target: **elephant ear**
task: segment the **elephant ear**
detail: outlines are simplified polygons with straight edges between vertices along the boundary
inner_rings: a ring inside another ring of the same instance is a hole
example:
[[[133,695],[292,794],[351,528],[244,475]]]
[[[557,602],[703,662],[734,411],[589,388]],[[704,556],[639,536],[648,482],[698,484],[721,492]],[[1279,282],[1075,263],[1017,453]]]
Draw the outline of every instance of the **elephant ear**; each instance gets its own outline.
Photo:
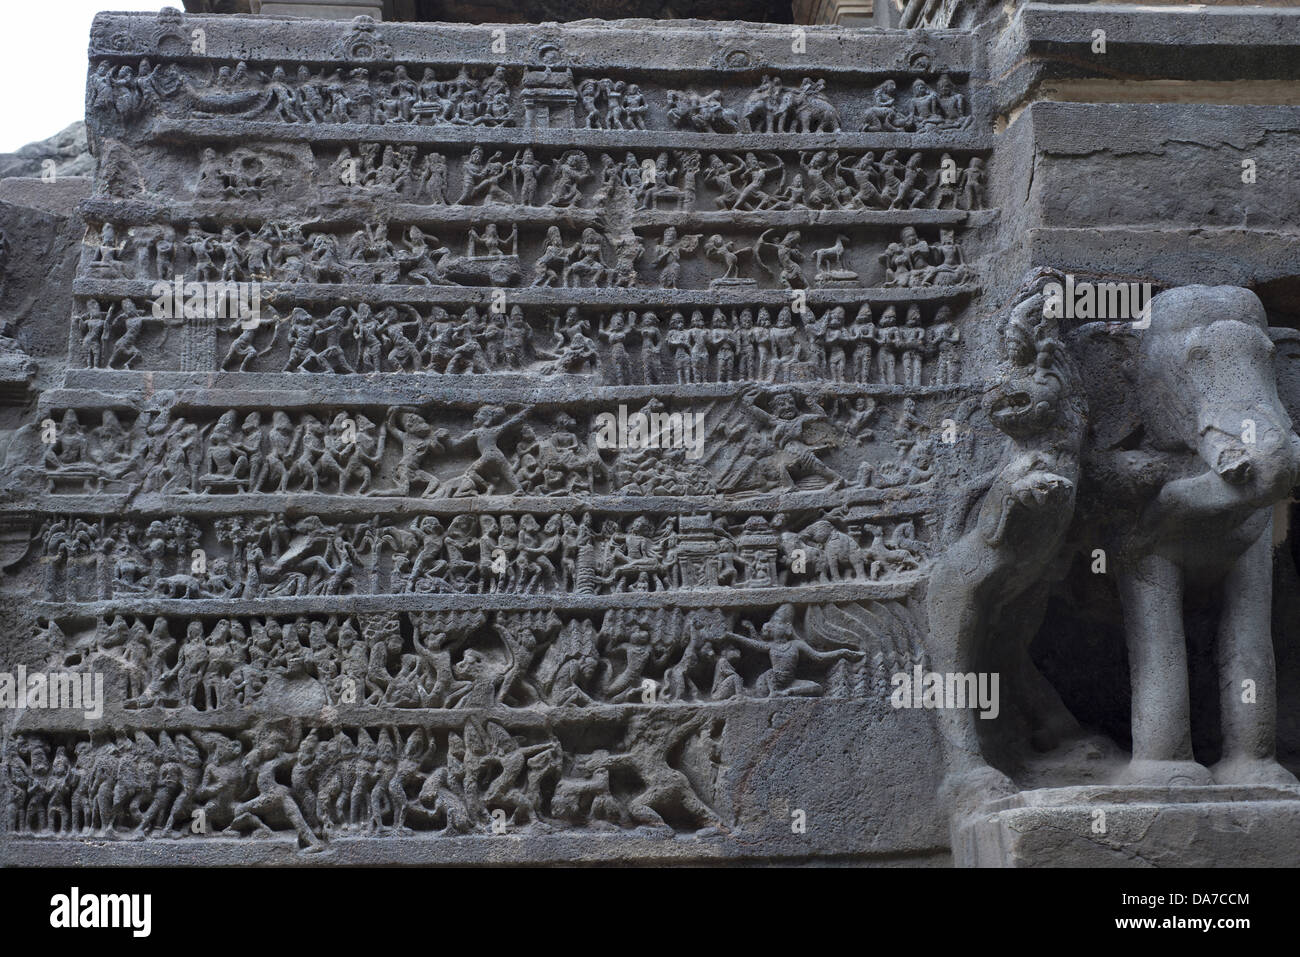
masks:
[[[1294,426],[1300,425],[1300,330],[1284,327],[1269,327],[1268,332],[1276,347],[1275,364],[1278,394]]]
[[[1141,399],[1135,374],[1135,363],[1138,352],[1139,334],[1130,324],[1094,322],[1083,325],[1069,335],[1069,351],[1077,363],[1088,405],[1089,430],[1092,444],[1096,449],[1113,449],[1121,447],[1142,429]]]

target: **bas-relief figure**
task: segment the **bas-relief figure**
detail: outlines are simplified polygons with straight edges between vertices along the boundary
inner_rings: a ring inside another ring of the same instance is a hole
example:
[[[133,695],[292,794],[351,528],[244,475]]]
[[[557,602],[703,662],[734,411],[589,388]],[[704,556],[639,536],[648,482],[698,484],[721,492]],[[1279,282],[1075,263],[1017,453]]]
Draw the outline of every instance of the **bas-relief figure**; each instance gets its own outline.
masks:
[[[1185,286],[1154,297],[1148,326],[1066,325],[1046,312],[1040,270],[1000,308],[985,283],[992,123],[973,64],[902,56],[909,68],[699,71],[679,88],[654,71],[568,63],[550,46],[542,63],[450,64],[390,44],[382,24],[321,24],[313,64],[157,50],[92,56],[86,101],[100,156],[78,276],[65,382],[10,441],[4,489],[37,516],[5,540],[11,584],[38,597],[20,638],[33,667],[110,676],[106,721],[90,730],[35,718],[5,738],[6,840],[204,842],[219,854],[262,836],[325,860],[346,843],[412,838],[463,847],[504,827],[538,849],[561,831],[584,841],[650,839],[677,856],[763,830],[744,798],[769,730],[791,715],[848,747],[931,751],[945,776],[937,817],[1016,793],[1025,753],[1061,754],[1055,784],[1082,780],[1069,748],[1118,753],[1080,725],[1030,654],[1051,593],[1077,555],[1103,549],[1120,592],[1132,683],[1133,758],[1106,770],[1118,785],[1296,785],[1275,757],[1276,693],[1271,630],[1271,517],[1300,472],[1300,443],[1276,386],[1273,340],[1260,300],[1244,288]],[[1209,770],[1192,758],[1182,596],[1218,589],[1223,759]],[[964,707],[911,716],[891,706],[891,679],[916,669],[1000,675],[1009,706],[1000,721]],[[259,314],[158,309],[141,284],[265,285]],[[602,414],[637,418],[681,442],[598,441]],[[851,790],[869,819],[877,785],[865,776]]]

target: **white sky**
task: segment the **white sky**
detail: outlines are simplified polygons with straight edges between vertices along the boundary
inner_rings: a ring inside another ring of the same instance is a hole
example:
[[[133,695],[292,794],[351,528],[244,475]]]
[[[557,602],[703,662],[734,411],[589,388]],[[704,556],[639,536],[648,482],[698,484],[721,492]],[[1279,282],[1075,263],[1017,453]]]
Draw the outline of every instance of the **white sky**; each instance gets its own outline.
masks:
[[[4,91],[0,107],[0,152],[11,152],[28,143],[48,138],[84,115],[84,97],[90,25],[97,11],[157,11],[168,6],[182,8],[180,0],[7,0],[3,4],[3,27],[0,31],[0,90]]]

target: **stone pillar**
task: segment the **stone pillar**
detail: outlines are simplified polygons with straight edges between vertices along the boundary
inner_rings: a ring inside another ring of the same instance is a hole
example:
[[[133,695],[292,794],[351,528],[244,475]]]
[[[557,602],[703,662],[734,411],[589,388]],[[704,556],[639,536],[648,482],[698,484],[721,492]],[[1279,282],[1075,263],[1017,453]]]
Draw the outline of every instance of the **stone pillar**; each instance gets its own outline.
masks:
[[[209,315],[186,320],[184,325],[180,367],[182,371],[210,371],[215,368],[216,352],[217,324],[215,319]]]

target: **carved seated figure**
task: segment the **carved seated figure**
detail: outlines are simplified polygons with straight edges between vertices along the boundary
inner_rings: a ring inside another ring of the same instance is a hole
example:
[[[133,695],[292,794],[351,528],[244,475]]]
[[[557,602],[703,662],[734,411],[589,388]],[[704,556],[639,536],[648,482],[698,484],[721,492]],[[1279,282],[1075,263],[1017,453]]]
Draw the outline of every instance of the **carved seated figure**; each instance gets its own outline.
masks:
[[[861,128],[862,132],[895,132],[904,129],[902,119],[895,108],[896,84],[894,80],[888,79],[875,88],[872,94],[872,105],[868,108]]]
[[[621,546],[614,549],[611,556],[611,574],[607,580],[614,583],[616,591],[625,591],[630,581],[635,582],[644,576],[647,584],[653,584],[655,590],[662,590],[665,586],[662,576],[663,564],[658,546],[652,536],[653,528],[648,518],[641,516],[634,521],[626,534],[622,536]]]
[[[208,440],[204,463],[204,472],[198,479],[202,491],[246,491],[250,481],[249,457],[243,449],[235,430],[236,413],[232,410],[223,414],[213,428]]]

